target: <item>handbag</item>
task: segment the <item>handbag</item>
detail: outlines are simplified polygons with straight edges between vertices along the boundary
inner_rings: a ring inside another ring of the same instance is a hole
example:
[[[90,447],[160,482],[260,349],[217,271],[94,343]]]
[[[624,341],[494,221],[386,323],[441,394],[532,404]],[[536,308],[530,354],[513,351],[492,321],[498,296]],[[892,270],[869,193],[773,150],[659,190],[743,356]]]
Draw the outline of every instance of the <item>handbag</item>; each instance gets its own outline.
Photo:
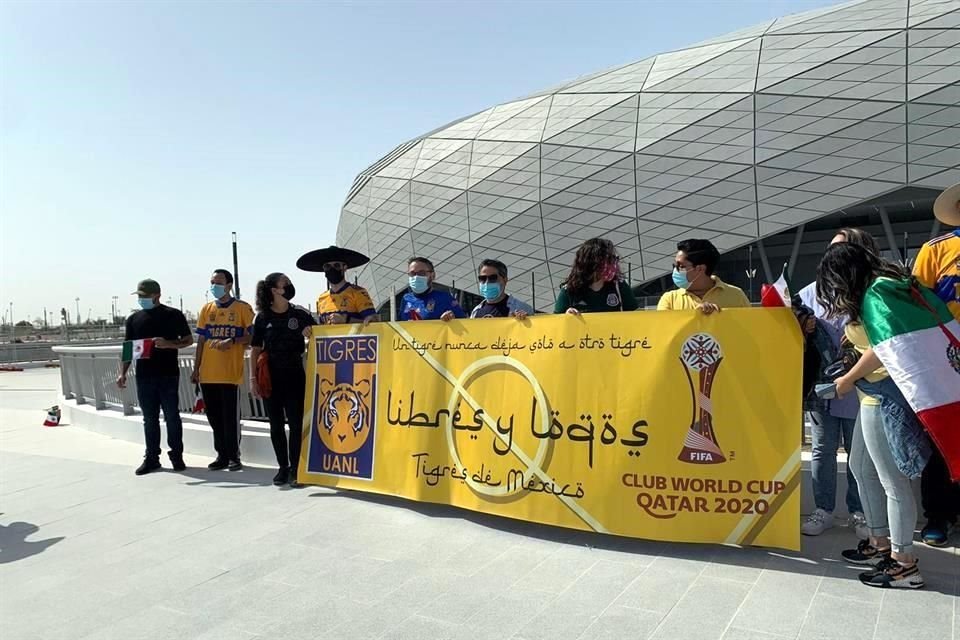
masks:
[[[272,392],[272,383],[269,368],[269,359],[266,351],[261,351],[255,364],[255,376],[261,398],[269,398]]]
[[[846,337],[842,337],[840,346],[837,358],[828,365],[824,370],[824,376],[830,380],[835,380],[840,377],[847,374],[859,360],[862,354],[853,347]]]

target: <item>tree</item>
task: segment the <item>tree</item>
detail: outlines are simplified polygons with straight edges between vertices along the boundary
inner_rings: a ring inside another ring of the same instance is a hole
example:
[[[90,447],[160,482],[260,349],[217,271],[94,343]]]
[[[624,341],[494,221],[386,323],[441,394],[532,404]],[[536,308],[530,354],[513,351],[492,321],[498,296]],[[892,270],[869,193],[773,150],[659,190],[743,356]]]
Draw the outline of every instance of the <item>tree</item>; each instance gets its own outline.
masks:
[[[15,326],[18,327],[29,327],[33,328],[33,324],[26,320],[22,320],[18,322],[17,322]]]

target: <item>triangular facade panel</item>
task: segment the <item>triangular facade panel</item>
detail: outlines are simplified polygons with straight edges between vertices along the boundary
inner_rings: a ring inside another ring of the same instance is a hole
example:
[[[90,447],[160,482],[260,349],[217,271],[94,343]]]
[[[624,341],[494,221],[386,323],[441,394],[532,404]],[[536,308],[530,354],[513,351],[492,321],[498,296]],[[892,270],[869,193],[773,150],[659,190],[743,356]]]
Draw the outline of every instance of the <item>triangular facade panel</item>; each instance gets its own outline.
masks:
[[[399,145],[361,171],[349,191],[337,229],[337,241],[367,252],[372,262],[355,272],[379,302],[405,280],[401,263],[413,252],[428,254],[438,262],[439,281],[474,288],[478,258],[501,257],[511,266],[512,290],[547,310],[581,242],[596,236],[611,238],[636,282],[657,279],[670,271],[678,240],[692,236],[708,238],[725,251],[906,188],[941,189],[960,180],[960,0],[857,0],[766,22],[688,47],[594,73],[468,116]]]

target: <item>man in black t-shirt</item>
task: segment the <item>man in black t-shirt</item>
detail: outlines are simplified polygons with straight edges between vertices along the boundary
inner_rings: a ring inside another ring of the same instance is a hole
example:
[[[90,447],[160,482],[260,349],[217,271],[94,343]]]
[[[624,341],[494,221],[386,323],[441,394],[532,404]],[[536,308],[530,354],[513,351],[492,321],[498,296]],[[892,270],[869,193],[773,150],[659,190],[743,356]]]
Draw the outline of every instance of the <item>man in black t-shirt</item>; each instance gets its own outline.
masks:
[[[156,281],[147,279],[140,282],[136,292],[141,310],[128,317],[125,324],[125,341],[152,339],[152,348],[146,356],[136,360],[136,377],[137,395],[143,418],[146,449],[144,461],[136,471],[136,476],[160,469],[161,437],[159,417],[162,408],[166,426],[170,460],[174,470],[184,471],[182,428],[178,405],[179,367],[177,350],[192,345],[192,334],[183,313],[160,303],[161,288]],[[131,362],[122,362],[117,384],[123,390],[126,386],[126,377]]]

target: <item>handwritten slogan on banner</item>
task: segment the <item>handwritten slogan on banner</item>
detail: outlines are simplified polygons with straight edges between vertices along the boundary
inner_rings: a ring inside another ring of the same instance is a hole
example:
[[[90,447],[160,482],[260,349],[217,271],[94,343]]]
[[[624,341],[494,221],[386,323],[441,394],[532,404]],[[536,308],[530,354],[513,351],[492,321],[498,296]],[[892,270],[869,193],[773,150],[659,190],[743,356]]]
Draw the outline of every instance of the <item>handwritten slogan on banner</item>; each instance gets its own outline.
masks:
[[[300,481],[445,504],[528,521],[627,536],[670,541],[732,543],[798,549],[801,400],[801,338],[793,314],[787,309],[743,309],[707,316],[694,312],[653,312],[539,317],[522,322],[513,319],[373,324],[363,329],[316,327],[309,346],[303,452],[299,470]]]

